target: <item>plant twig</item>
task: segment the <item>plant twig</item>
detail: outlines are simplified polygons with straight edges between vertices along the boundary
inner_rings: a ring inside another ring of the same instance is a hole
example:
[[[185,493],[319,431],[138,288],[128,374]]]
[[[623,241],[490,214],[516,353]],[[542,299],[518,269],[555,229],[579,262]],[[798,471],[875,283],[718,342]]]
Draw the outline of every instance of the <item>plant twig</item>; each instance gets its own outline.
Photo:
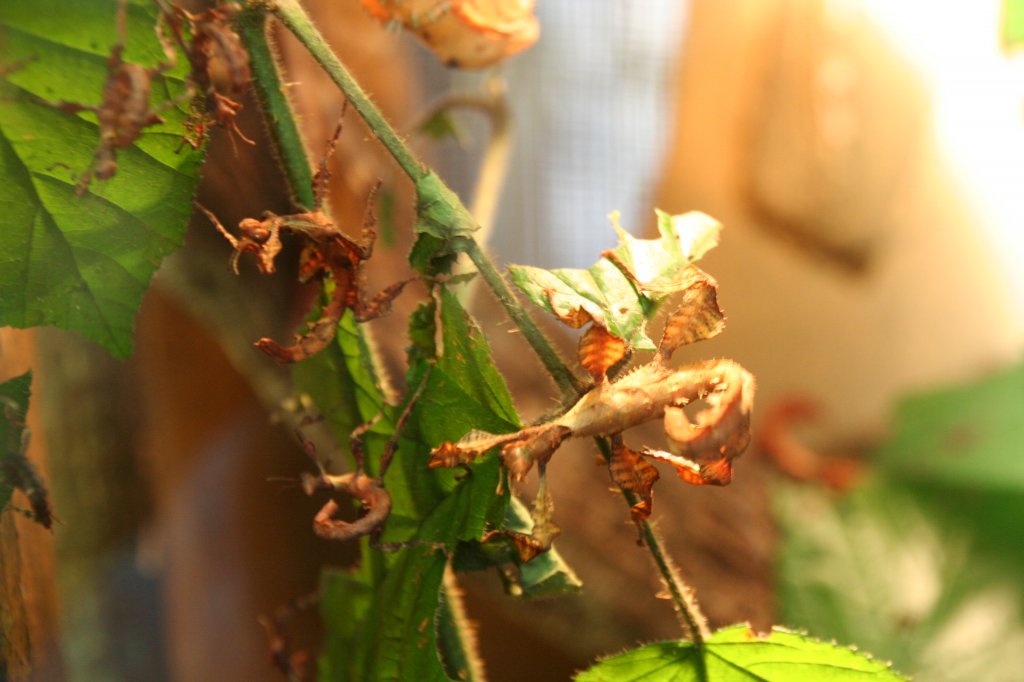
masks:
[[[250,52],[255,89],[264,109],[264,115],[296,201],[308,207],[314,206],[312,169],[298,130],[294,113],[283,90],[272,51],[267,40],[265,11],[257,7],[247,11],[242,24],[242,38]],[[476,642],[465,619],[454,618],[451,623],[452,629],[446,642],[450,654],[466,662],[466,669],[477,682],[484,680],[482,664],[476,649]],[[370,371],[379,377],[373,345],[363,334],[361,327],[359,341],[363,358],[370,363]],[[384,563],[379,552],[367,552],[364,544],[363,555],[373,568],[375,585],[381,583]],[[462,614],[459,595],[453,582],[445,591],[445,605],[450,614]],[[423,173],[422,168],[410,153],[405,156],[404,171]],[[357,110],[373,128],[365,109],[356,105]],[[302,13],[300,25],[313,27]],[[425,385],[424,381],[410,402],[414,402]],[[366,100],[372,118],[376,109]],[[384,126],[388,126],[377,112],[375,118]],[[408,417],[408,411],[400,417],[400,422]],[[396,435],[401,432],[401,426],[397,426]],[[296,3],[293,8],[302,12]],[[399,153],[404,146],[399,142]],[[353,86],[358,89],[357,85],[349,78]]]
[[[312,169],[278,70],[276,59],[268,41],[266,13],[257,7],[242,12],[239,17],[240,37],[249,53],[253,88],[258,98],[275,148],[280,157],[290,188],[292,196],[298,204],[306,208],[313,208],[315,204]]]
[[[298,39],[335,82],[371,130],[412,180],[416,181],[427,174],[427,170],[415,157],[332,50],[297,0],[276,0],[266,3],[268,7]]]
[[[642,537],[660,574],[665,582],[682,623],[689,631],[695,647],[699,654],[699,664],[703,670],[704,662],[704,643],[709,634],[707,622],[694,596],[693,591],[684,581],[664,549],[662,540],[653,525],[647,520],[639,520],[638,523]],[[598,448],[606,462],[611,461],[612,451],[608,438],[595,438]],[[628,505],[632,508],[637,503],[637,497],[633,492],[619,487]]]
[[[564,362],[519,302],[511,288],[494,263],[474,240],[468,240],[467,254],[476,266],[481,276],[506,310],[512,320],[533,348],[538,357],[561,391],[563,399],[575,399],[587,389],[582,381]]]

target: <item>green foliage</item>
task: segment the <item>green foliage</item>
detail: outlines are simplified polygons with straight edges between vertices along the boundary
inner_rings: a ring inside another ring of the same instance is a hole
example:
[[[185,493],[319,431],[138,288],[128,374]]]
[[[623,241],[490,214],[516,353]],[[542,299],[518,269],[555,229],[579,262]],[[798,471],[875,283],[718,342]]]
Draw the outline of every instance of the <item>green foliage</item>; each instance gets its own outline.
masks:
[[[1003,47],[1008,50],[1015,50],[1024,46],[1024,0],[1003,0],[1002,35]]]
[[[1024,433],[1019,416],[1024,408],[1024,366],[972,384],[913,397],[898,409],[893,437],[880,448],[873,480],[838,501],[814,489],[786,486],[777,494],[779,520],[784,540],[778,568],[781,615],[784,621],[842,641],[853,641],[923,679],[945,682],[979,679],[1010,682],[1019,678],[1019,653],[1024,644],[1024,582],[1019,569],[1024,556],[1018,520],[1024,512],[1024,483],[1019,454],[1024,451]]]
[[[888,682],[905,679],[891,671],[888,665],[870,659],[851,649],[819,641],[798,633],[775,627],[766,637],[758,637],[746,625],[736,625],[717,631],[705,643],[706,678],[700,670],[697,651],[692,642],[682,641],[650,644],[628,652],[604,659],[576,677],[577,682],[670,682],[699,682],[706,680],[717,682]]]
[[[7,479],[8,466],[17,459],[23,457],[24,437],[26,433],[25,422],[30,394],[31,373],[26,373],[0,384],[0,444],[4,448],[0,456],[0,511],[9,502],[13,489],[12,484]]]
[[[410,264],[420,272],[429,275],[448,272],[458,254],[467,247],[467,239],[480,227],[457,196],[433,171],[423,174],[415,180],[417,197],[417,222],[415,228],[417,238],[410,256]]]
[[[481,540],[491,529],[529,533],[532,522],[524,506],[512,497],[499,458],[485,456],[462,471],[428,469],[429,450],[443,441],[456,441],[472,429],[506,434],[522,427],[503,379],[494,366],[485,337],[445,285],[436,284],[433,299],[411,317],[406,396],[398,406],[387,403],[364,332],[349,312],[339,326],[335,344],[294,369],[294,382],[323,413],[343,451],[354,428],[380,416],[364,438],[367,473],[381,477],[392,501],[392,513],[375,545],[363,538],[358,568],[324,577],[322,609],[328,632],[319,671],[323,680],[442,680],[466,675],[469,662],[460,654],[444,585],[445,571],[501,567],[510,592],[530,597],[578,591],[580,582],[554,549],[524,564],[508,539]],[[115,0],[5,0],[0,6],[0,176],[0,324],[22,327],[52,325],[76,331],[123,358],[131,353],[133,317],[161,259],[181,245],[203,152],[181,145],[187,111],[175,102],[182,94],[187,60],[154,79],[151,104],[166,121],[146,128],[134,145],[117,151],[117,173],[109,180],[94,179],[83,197],[75,194],[78,179],[92,167],[100,139],[95,113],[64,114],[55,103],[102,104],[112,46],[118,41]],[[661,301],[704,275],[692,264],[717,242],[717,224],[701,215],[671,216],[658,212],[659,240],[638,240],[619,230],[623,242],[588,270],[511,269],[514,280],[533,302],[564,318],[587,315],[638,349],[653,348],[644,325]],[[457,255],[473,248],[472,235],[479,226],[454,193],[436,175],[418,164],[322,43],[298,3],[284,0],[273,8],[324,65],[417,186],[417,239],[409,262],[425,275],[447,272]],[[707,643],[706,668],[712,679],[896,680],[885,668],[845,649],[776,629],[767,639],[753,638],[744,626],[716,632]],[[310,169],[285,100],[268,96],[281,89],[262,29],[266,8],[252,6],[243,15],[245,44],[263,51],[253,60],[253,72],[278,148],[292,140],[283,158],[293,184],[305,188]],[[696,679],[701,670],[693,643],[671,642],[649,646],[600,662],[579,680]],[[151,0],[130,0],[124,61],[150,67],[165,60],[155,30],[158,9]],[[27,375],[0,386],[11,420],[0,420],[6,462],[21,446],[29,380]],[[975,480],[956,469],[943,472],[936,482]],[[382,457],[392,441],[399,449],[387,472],[382,471]],[[12,487],[0,481],[0,505],[8,501]],[[395,431],[407,409],[409,418],[401,434]]]
[[[430,448],[443,440],[456,440],[476,425],[501,433],[519,429],[519,420],[504,381],[493,365],[486,339],[452,293],[440,286],[436,301],[422,307],[411,319],[407,399],[423,385],[398,444],[398,453],[383,479],[394,506],[379,542],[399,549],[383,553],[364,542],[360,569],[333,574],[325,579],[324,618],[331,626],[321,669],[323,679],[446,679],[438,652],[436,627],[443,571],[451,555],[462,546],[480,547],[479,541],[487,528],[502,528],[509,517],[509,488],[497,458],[487,458],[470,466],[467,473],[427,468]],[[386,439],[392,436],[400,409],[385,406],[375,377],[367,371],[360,329],[347,317],[339,330],[336,347],[315,357],[295,370],[296,382],[322,408],[336,433],[355,426],[341,414],[355,406],[364,422],[383,408],[384,417],[367,438],[368,467],[376,472]],[[532,595],[574,589],[579,583],[556,555],[522,571],[522,591]],[[500,562],[485,560],[472,569]]]
[[[686,290],[699,272],[692,264],[717,243],[718,224],[703,214],[693,213],[675,216],[657,210],[660,238],[649,240],[636,239],[620,228],[615,215],[611,217],[621,240],[616,248],[606,252],[596,264],[587,270],[573,269],[546,270],[530,266],[511,266],[509,270],[513,281],[532,302],[562,319],[572,320],[583,313],[637,350],[653,350],[656,346],[646,334],[646,324],[658,303],[670,295]]]
[[[76,331],[123,358],[131,353],[133,320],[142,296],[162,258],[180,246],[189,215],[201,153],[188,147],[178,153],[186,112],[175,106],[162,112],[167,122],[147,129],[134,146],[117,152],[118,173],[110,180],[93,180],[85,197],[73,193],[77,179],[89,168],[99,140],[95,114],[86,112],[70,116],[38,100],[100,104],[107,75],[107,56],[117,37],[115,26],[116,3],[112,0],[77,2],[57,0],[5,0],[0,6],[0,39],[3,45],[3,67],[9,69],[0,84],[0,206],[0,323],[20,327],[51,325]],[[125,60],[149,66],[164,60],[155,32],[156,9],[152,2],[129,6]],[[173,74],[154,82],[152,106],[181,94],[183,63]]]
[[[322,605],[325,621],[338,628],[331,627],[320,665],[320,678],[327,680],[447,680],[438,651],[436,621],[446,557],[444,552],[428,546],[404,548],[395,553],[370,559],[364,550],[364,568],[353,574],[336,574],[326,579]],[[382,563],[384,568],[375,574],[366,567]]]

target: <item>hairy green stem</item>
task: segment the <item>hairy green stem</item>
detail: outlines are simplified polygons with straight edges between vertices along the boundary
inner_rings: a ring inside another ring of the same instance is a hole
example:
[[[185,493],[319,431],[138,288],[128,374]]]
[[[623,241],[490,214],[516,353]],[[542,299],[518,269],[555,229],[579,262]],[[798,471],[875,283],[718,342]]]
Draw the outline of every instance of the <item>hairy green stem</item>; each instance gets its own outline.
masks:
[[[277,61],[267,36],[267,14],[259,8],[242,11],[239,17],[240,36],[250,56],[253,89],[259,100],[275,149],[279,155],[294,199],[300,205],[309,209],[314,208],[313,183],[313,174],[298,127],[278,71]]]
[[[576,399],[585,389],[584,384],[564,362],[519,302],[506,280],[493,262],[474,240],[468,240],[467,254],[476,266],[481,276],[501,303],[512,320],[530,343],[538,357],[557,385],[565,398]]]
[[[415,157],[332,50],[297,0],[275,0],[267,4],[269,8],[298,39],[334,81],[374,134],[396,160],[403,170],[414,182],[427,174],[426,169]]]

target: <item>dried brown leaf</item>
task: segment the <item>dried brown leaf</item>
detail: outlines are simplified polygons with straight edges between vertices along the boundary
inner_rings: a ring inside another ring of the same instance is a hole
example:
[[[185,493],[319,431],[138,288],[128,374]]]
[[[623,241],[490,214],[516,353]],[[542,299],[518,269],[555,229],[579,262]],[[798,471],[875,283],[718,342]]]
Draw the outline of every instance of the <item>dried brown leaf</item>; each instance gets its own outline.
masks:
[[[625,357],[627,349],[625,341],[609,333],[604,327],[593,324],[580,336],[578,351],[579,362],[591,375],[597,383],[602,383],[606,378],[607,371]]]
[[[653,485],[659,479],[660,475],[657,469],[639,454],[625,446],[620,435],[616,436],[613,441],[612,456],[608,465],[612,480],[621,488],[637,495],[641,499],[631,508],[631,516],[634,522],[639,522],[645,520],[650,516],[653,506]]]
[[[717,302],[717,284],[708,277],[697,281],[683,293],[682,298],[677,308],[668,316],[658,351],[663,361],[667,361],[680,346],[711,338],[721,333],[725,326],[725,317]]]

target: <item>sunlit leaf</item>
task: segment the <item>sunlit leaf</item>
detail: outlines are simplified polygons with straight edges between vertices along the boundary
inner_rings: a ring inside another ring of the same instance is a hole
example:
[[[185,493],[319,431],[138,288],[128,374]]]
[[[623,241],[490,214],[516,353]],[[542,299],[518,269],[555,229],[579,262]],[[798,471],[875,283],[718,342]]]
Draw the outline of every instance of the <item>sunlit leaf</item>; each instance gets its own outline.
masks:
[[[589,269],[562,269],[548,270],[527,266],[511,266],[509,270],[512,280],[533,303],[552,313],[570,327],[579,327],[592,321],[637,350],[652,350],[656,347],[646,332],[646,326],[661,301],[696,285],[714,283],[712,279],[692,264],[717,243],[719,224],[703,214],[695,213],[674,216],[657,211],[660,238],[648,240],[634,238],[619,227],[613,215],[613,221],[620,237],[620,245],[604,253],[602,259]]]
[[[1003,0],[1002,33],[1002,40],[1004,48],[1008,50],[1015,50],[1024,46],[1024,0]]]
[[[201,153],[188,147],[178,153],[186,112],[175,105],[161,112],[167,122],[147,128],[134,146],[117,151],[118,172],[110,180],[93,179],[87,194],[79,198],[74,191],[77,180],[90,166],[100,138],[93,113],[65,114],[34,98],[99,105],[107,75],[107,55],[117,39],[115,27],[116,1],[6,0],[0,6],[0,29],[6,74],[0,81],[0,264],[0,323],[20,327],[51,325],[77,331],[123,358],[131,353],[133,322],[140,301],[160,260],[180,246],[189,215]],[[150,66],[164,59],[155,32],[156,6],[151,2],[129,6],[125,60]],[[159,76],[153,86],[152,106],[181,94],[184,63],[170,76]]]
[[[905,679],[892,671],[886,664],[875,661],[851,649],[819,641],[808,636],[778,628],[763,637],[757,636],[744,624],[718,630],[706,642],[706,677],[701,676],[697,653],[692,643],[687,641],[654,643],[604,659],[575,678],[579,682],[698,682],[705,680],[725,682],[893,682]]]
[[[530,266],[509,266],[512,281],[532,302],[548,311],[570,326],[578,327],[591,321],[606,328],[610,333],[626,341],[632,348],[652,350],[656,347],[645,331],[645,310],[638,293],[628,278],[610,261],[603,259],[587,270],[573,269],[547,270]]]
[[[717,245],[721,227],[720,223],[705,214],[697,212],[674,215],[656,209],[659,239],[636,239],[618,225],[617,214],[612,214],[613,224],[620,239],[620,245],[604,254],[626,272],[639,286],[644,293],[653,298],[685,289],[693,278],[694,270],[685,266],[696,262]]]

